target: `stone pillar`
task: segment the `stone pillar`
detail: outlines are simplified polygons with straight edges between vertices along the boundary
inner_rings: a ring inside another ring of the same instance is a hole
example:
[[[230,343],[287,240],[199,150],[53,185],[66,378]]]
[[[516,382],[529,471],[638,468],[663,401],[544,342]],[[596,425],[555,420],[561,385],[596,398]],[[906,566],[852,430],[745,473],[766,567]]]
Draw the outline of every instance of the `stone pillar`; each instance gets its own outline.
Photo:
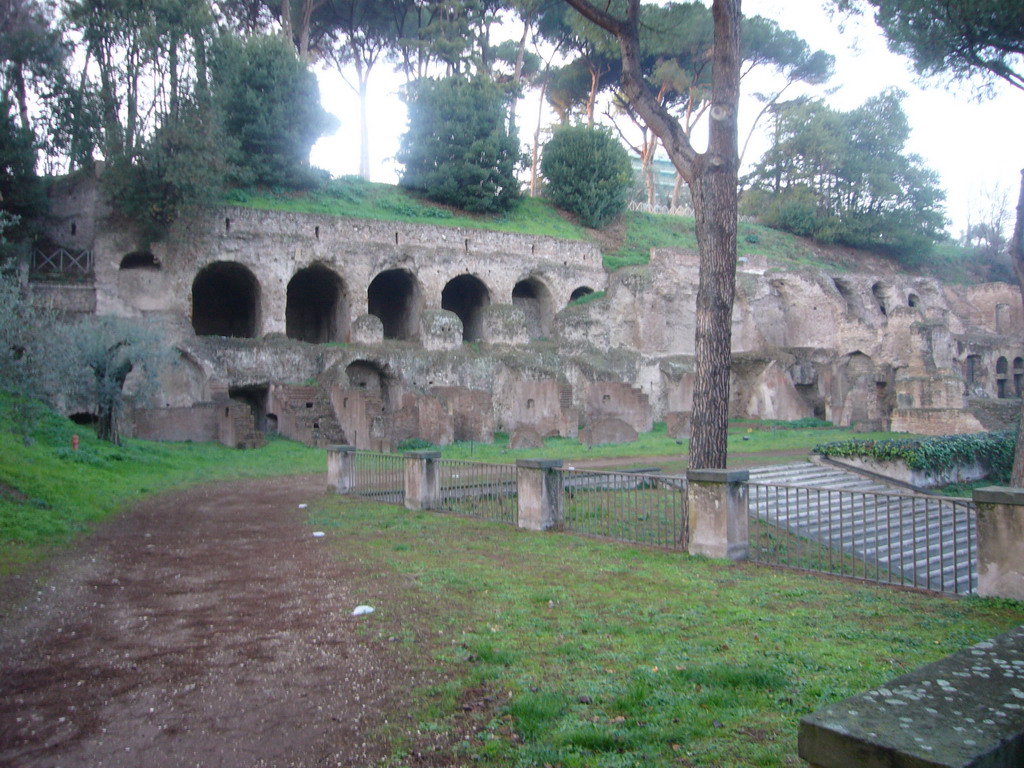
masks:
[[[745,470],[708,469],[687,471],[687,504],[689,523],[689,553],[736,560],[746,559],[749,554],[747,487],[749,472]]]
[[[355,484],[355,470],[356,448],[350,445],[328,445],[327,449],[327,487],[329,491],[334,490],[340,494],[348,494]]]
[[[438,508],[439,503],[439,466],[438,461],[442,455],[439,451],[412,451],[406,454],[404,475],[405,483],[405,507],[410,510],[426,510]]]
[[[982,596],[1003,597],[1024,601],[1024,489],[994,486],[973,490],[973,497],[977,511],[978,594]]]
[[[539,531],[559,528],[564,524],[563,495],[560,473],[553,471],[562,467],[562,460],[517,460],[518,522],[519,527]]]

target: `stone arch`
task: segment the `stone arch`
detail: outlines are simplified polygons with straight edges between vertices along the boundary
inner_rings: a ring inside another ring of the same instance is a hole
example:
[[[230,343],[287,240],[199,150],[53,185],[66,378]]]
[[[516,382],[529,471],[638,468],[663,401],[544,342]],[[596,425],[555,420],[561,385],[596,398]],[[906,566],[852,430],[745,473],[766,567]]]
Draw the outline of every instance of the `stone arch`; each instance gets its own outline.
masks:
[[[469,274],[461,274],[449,281],[442,290],[441,303],[442,309],[452,312],[459,317],[463,325],[463,341],[479,341],[483,336],[482,312],[490,303],[490,293],[485,284],[476,276]]]
[[[530,338],[543,338],[549,336],[554,312],[551,292],[545,283],[535,275],[516,283],[512,291],[512,305],[522,309],[526,317],[526,327]]]
[[[920,300],[919,296],[915,293],[911,292],[908,296],[907,301],[909,307],[913,308],[917,308],[920,304]]]
[[[970,354],[965,357],[964,364],[964,378],[970,393],[970,388],[977,384],[981,384],[981,359],[979,355],[975,354]]]
[[[346,288],[342,279],[336,272],[321,264],[315,264],[296,272],[288,284],[286,299],[286,335],[290,338],[312,343],[343,342],[349,339],[349,311]]]
[[[1024,358],[1020,357],[1016,357],[1013,361],[1013,389],[1015,398],[1024,396]]]
[[[126,254],[122,259],[119,265],[119,270],[146,269],[160,269],[161,265],[159,261],[152,252],[145,250],[139,250]]]
[[[857,304],[854,299],[854,290],[847,281],[837,278],[833,278],[833,283],[836,289],[845,302],[847,311],[855,315]]]
[[[580,286],[574,289],[570,295],[569,303],[571,303],[586,296],[594,293],[594,289],[588,286]]]
[[[401,268],[383,271],[372,280],[367,290],[367,300],[368,312],[382,320],[384,339],[415,340],[419,335],[419,324],[422,307],[422,292],[419,284],[413,273]]]
[[[254,274],[244,265],[234,262],[215,262],[203,268],[195,277],[192,287],[192,324],[196,335],[215,335],[246,338],[256,338],[260,328],[260,284]]]
[[[1006,357],[1000,356],[996,362],[996,376],[997,398],[1005,398],[1010,396],[1009,391],[1008,383],[1009,365]]]
[[[362,359],[357,359],[346,366],[345,371],[349,388],[364,391],[371,396],[380,398],[383,407],[387,407],[390,395],[389,376],[381,365],[373,361]]]
[[[884,286],[879,282],[877,282],[872,285],[871,292],[880,311],[883,316],[888,316],[887,292]]]

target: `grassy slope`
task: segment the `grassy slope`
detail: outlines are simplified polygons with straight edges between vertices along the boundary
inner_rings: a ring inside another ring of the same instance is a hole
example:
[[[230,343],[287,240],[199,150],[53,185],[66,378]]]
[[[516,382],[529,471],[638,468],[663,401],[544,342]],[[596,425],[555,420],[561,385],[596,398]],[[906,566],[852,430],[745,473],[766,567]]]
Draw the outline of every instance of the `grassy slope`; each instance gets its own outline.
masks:
[[[508,463],[523,458],[578,460],[622,457],[622,468],[643,465],[645,457],[666,457],[679,455],[681,465],[688,450],[688,441],[678,442],[667,435],[665,423],[657,423],[651,432],[639,435],[636,442],[623,445],[600,445],[592,447],[582,446],[579,441],[562,438],[547,438],[543,449],[512,450],[508,448],[508,436],[501,433],[497,433],[494,444],[486,444],[462,442],[441,448],[444,458],[500,463]],[[734,421],[730,426],[728,445],[731,465],[744,462],[752,454],[763,454],[764,463],[771,463],[773,453],[801,452],[808,453],[816,445],[836,440],[855,439],[880,439],[897,436],[890,433],[855,433],[849,429],[832,428],[790,429],[783,423],[776,424],[774,429],[756,429],[749,423]],[[659,465],[670,465],[674,462],[658,461]],[[899,437],[910,437],[902,433]]]
[[[122,449],[97,440],[89,427],[78,427],[68,420],[53,414],[44,419],[34,434],[34,443],[27,446],[7,429],[5,413],[12,403],[0,399],[0,574],[42,555],[50,545],[64,544],[91,524],[107,517],[147,493],[210,480],[325,471],[324,452],[283,440],[275,440],[263,449],[245,452],[210,443],[152,443],[128,439]],[[80,435],[79,451],[71,451],[72,434]]]
[[[796,766],[796,727],[800,716],[826,703],[882,683],[900,673],[1024,622],[1024,605],[1003,601],[941,598],[822,577],[607,543],[566,534],[529,534],[505,526],[327,496],[312,508],[310,523],[338,542],[339,555],[373,575],[357,586],[361,598],[379,609],[364,626],[365,633],[399,642],[440,681],[411,694],[419,737],[388,734],[398,747],[393,764],[405,765],[405,752],[427,750],[434,735],[460,734],[453,745],[460,763],[488,766]]]
[[[651,247],[697,250],[693,218],[627,212],[615,226],[603,233],[585,229],[541,199],[526,198],[514,211],[501,215],[472,215],[434,204],[397,186],[367,182],[353,177],[330,180],[323,189],[307,192],[276,190],[234,190],[224,201],[229,204],[263,209],[512,232],[600,243],[605,256],[605,267],[612,270],[625,266],[647,264]],[[816,246],[785,233],[752,223],[740,222],[737,246],[739,256],[765,256],[771,265],[791,269],[814,267],[844,272],[851,268],[849,257],[840,259],[829,255],[829,249]],[[929,273],[945,281],[957,283],[982,282],[986,279],[973,251],[946,244],[939,247],[923,266]]]

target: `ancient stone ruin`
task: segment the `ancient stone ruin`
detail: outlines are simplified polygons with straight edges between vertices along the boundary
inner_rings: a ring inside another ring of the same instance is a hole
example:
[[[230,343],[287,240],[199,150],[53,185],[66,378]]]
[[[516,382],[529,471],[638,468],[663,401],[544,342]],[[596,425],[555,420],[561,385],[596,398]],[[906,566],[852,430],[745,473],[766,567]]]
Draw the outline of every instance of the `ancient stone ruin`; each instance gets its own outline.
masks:
[[[178,354],[178,363],[164,372],[158,404],[134,410],[130,425],[137,437],[220,441],[230,445],[256,445],[270,432],[313,444],[346,443],[362,448],[389,449],[412,437],[442,445],[457,440],[488,441],[496,429],[528,442],[554,434],[596,441],[627,439],[665,420],[679,438],[688,434],[693,387],[694,324],[698,263],[694,253],[655,249],[648,265],[605,272],[598,247],[587,243],[487,231],[222,207],[177,222],[166,240],[143,249],[135,233],[109,217],[93,178],[53,188],[48,245],[38,250],[30,277],[35,296],[70,312],[156,317],[163,321]],[[732,416],[771,419],[818,417],[843,426],[938,434],[1003,427],[1015,416],[1024,382],[1024,321],[1019,288],[1001,282],[961,288],[926,278],[770,268],[762,258],[740,259],[733,325]],[[605,296],[582,303],[574,300],[599,290]],[[52,248],[71,255],[55,261]]]

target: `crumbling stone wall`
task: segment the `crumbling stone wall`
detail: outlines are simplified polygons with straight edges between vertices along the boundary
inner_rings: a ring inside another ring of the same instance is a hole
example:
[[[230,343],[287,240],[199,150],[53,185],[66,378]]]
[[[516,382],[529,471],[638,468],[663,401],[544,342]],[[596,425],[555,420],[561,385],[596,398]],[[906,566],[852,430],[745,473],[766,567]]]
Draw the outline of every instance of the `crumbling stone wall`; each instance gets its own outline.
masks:
[[[652,250],[650,265],[604,273],[596,246],[550,238],[224,207],[178,222],[167,240],[144,249],[133,233],[105,219],[102,201],[88,184],[54,191],[51,236],[63,244],[94,250],[96,270],[92,285],[34,287],[37,292],[85,312],[162,316],[181,355],[180,366],[163,374],[162,406],[182,410],[240,389],[316,382],[326,389],[343,437],[364,447],[387,448],[406,436],[480,440],[487,430],[532,430],[541,435],[575,436],[581,424],[617,418],[640,432],[673,413],[681,424],[692,407],[697,255],[686,251]],[[1016,397],[1024,387],[1024,316],[1018,287],[1000,284],[955,288],[926,278],[770,268],[763,257],[740,260],[733,322],[730,406],[733,415],[791,420],[810,415],[864,428],[889,427],[921,432],[975,430],[981,423],[969,413],[971,403]],[[568,307],[571,296],[605,290],[603,298]],[[189,414],[197,435],[211,432],[201,417]],[[285,426],[306,435],[313,427]]]

